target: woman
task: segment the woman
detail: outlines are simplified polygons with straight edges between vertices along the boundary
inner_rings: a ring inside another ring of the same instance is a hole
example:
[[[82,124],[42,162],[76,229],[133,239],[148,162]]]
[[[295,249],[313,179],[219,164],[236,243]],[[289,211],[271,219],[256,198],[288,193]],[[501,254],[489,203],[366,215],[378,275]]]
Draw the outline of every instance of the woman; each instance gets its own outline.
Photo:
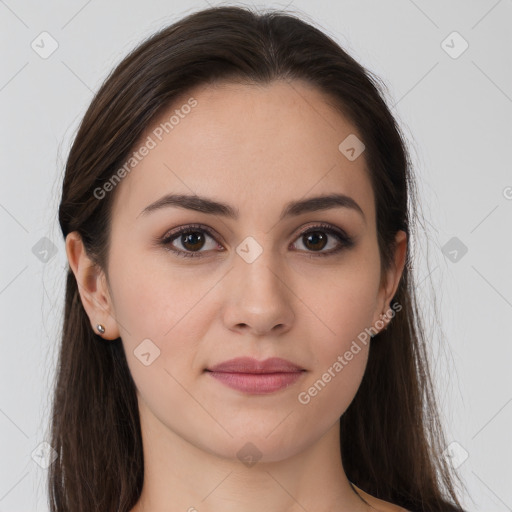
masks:
[[[414,181],[402,136],[371,75],[322,32],[291,15],[275,11],[259,15],[239,7],[217,7],[194,13],[149,38],[119,64],[97,93],[83,119],[68,158],[59,213],[69,263],[62,344],[53,406],[51,444],[59,456],[48,472],[51,511],[299,511],[460,511],[451,473],[441,454],[445,446],[429,373],[423,329],[415,301],[409,242],[413,229]]]

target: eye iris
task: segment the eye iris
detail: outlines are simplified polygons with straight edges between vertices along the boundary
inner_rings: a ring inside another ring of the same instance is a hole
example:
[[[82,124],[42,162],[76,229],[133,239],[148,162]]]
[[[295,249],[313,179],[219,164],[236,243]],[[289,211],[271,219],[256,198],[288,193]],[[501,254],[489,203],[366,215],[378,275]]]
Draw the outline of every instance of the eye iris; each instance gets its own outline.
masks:
[[[204,244],[204,235],[199,232],[191,232],[186,234],[182,234],[182,243],[185,248],[189,250],[194,250],[201,249]],[[200,247],[196,247],[199,243]],[[186,244],[192,244],[192,247],[189,245]]]
[[[308,247],[310,241],[312,241],[313,246],[314,245],[318,243],[318,240],[321,240],[323,243],[321,247],[316,247],[316,249],[320,249],[320,250],[324,248],[326,244],[326,236],[320,232],[312,232],[305,235],[304,235],[307,241],[306,246]]]

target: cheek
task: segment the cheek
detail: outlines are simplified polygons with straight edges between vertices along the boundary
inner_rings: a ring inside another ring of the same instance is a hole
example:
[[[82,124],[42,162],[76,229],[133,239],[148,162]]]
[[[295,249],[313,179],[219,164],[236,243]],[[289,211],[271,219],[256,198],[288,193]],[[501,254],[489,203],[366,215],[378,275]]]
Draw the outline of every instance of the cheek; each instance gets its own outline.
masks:
[[[356,339],[364,341],[366,330],[372,327],[378,300],[378,288],[380,275],[376,265],[366,265],[358,263],[350,266],[340,267],[339,272],[331,272],[324,280],[326,286],[319,286],[316,290],[312,310],[317,315],[318,333],[321,337],[319,348],[324,365],[335,354],[342,353],[349,349],[352,341]]]
[[[300,390],[297,400],[301,407],[309,409],[307,416],[310,420],[325,422],[327,427],[338,419],[345,411],[357,392],[365,371],[368,357],[372,322],[374,316],[377,298],[379,274],[377,265],[361,262],[332,273],[327,287],[317,289],[313,308],[316,318],[312,316],[308,322],[311,341],[311,374]]]
[[[370,346],[370,333],[369,329],[373,311],[371,297],[353,295],[351,300],[337,302],[338,308],[331,307],[327,320],[332,331],[328,335],[312,337],[314,341],[311,346],[311,373],[298,391],[297,398],[298,407],[302,409],[302,416],[306,423],[305,427],[326,429],[333,425],[345,412],[356,394],[365,372]]]
[[[301,430],[306,431],[310,430],[319,432],[326,431],[334,425],[345,412],[356,395],[365,371],[368,355],[368,346],[358,342],[358,348],[354,345],[346,347],[351,355],[349,361],[346,356],[347,351],[333,353],[329,359],[329,363],[315,371],[299,390],[297,396],[297,407],[301,421]]]
[[[375,295],[369,294],[367,288],[361,287],[350,288],[346,287],[342,297],[334,293],[326,294],[323,298],[324,306],[321,310],[324,325],[320,330],[326,334],[319,336],[319,330],[316,336],[312,335],[312,356],[315,378],[321,378],[326,382],[336,382],[335,386],[340,386],[349,393],[348,384],[360,380],[366,366],[375,302]]]
[[[121,325],[123,339],[131,339],[134,343],[145,338],[154,339],[157,344],[163,343],[165,339],[173,338],[174,334],[182,330],[184,325],[199,327],[203,315],[199,314],[202,309],[201,299],[205,297],[216,281],[197,276],[193,269],[175,268],[160,254],[151,256],[141,251],[140,254],[134,253],[127,257],[112,258],[111,278],[115,299],[115,310],[116,318]]]
[[[205,336],[205,332],[210,321],[208,314],[206,297],[216,281],[194,278],[193,271],[170,270],[170,265],[160,262],[161,258],[152,258],[142,255],[130,254],[129,258],[112,258],[111,281],[115,302],[115,316],[120,327],[122,340],[129,368],[136,386],[146,401],[161,394],[163,390],[178,400],[185,393],[178,383],[187,384],[188,380],[193,378],[190,372],[200,372],[196,359],[199,352],[199,343]]]

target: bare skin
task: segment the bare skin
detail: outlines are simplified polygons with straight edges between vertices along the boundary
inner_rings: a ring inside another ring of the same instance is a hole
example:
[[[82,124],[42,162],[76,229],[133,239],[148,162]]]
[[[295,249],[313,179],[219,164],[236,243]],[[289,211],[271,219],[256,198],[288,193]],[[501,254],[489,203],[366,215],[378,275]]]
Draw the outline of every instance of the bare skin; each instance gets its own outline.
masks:
[[[404,268],[407,242],[405,232],[398,232],[394,266],[381,276],[373,192],[365,166],[364,153],[351,162],[337,147],[349,135],[359,132],[329,105],[318,91],[304,83],[279,81],[267,86],[228,84],[197,88],[170,108],[141,138],[140,144],[192,96],[198,103],[163,139],[143,159],[117,186],[113,212],[111,246],[107,273],[92,266],[76,231],[66,238],[67,258],[80,286],[80,294],[93,329],[102,323],[107,341],[121,337],[137,392],[144,448],[145,475],[142,496],[131,512],[259,512],[264,509],[277,512],[403,510],[396,506],[355,492],[347,479],[340,456],[339,419],[354,397],[364,374],[371,342],[359,344],[360,349],[337,373],[331,367],[364,329],[379,325],[380,315],[388,310]],[[251,394],[228,387],[204,371],[209,366],[239,356],[249,356],[261,360],[271,357],[285,358],[306,369],[294,384],[269,394]],[[240,211],[238,220],[172,206],[141,214],[146,207],[168,193],[198,195],[229,204]],[[287,202],[334,193],[349,195],[361,208],[335,207],[279,219]],[[193,241],[178,235],[168,246],[200,257],[180,257],[154,241],[177,227],[199,224],[213,233],[201,231]],[[134,352],[146,338],[161,353],[147,366]],[[349,248],[318,223],[344,230],[355,242]],[[307,392],[331,368],[331,379],[315,395]],[[238,453],[243,447],[258,461],[251,465]],[[310,227],[324,238],[316,239],[301,234]],[[249,262],[242,254],[255,255],[259,246],[263,252]]]

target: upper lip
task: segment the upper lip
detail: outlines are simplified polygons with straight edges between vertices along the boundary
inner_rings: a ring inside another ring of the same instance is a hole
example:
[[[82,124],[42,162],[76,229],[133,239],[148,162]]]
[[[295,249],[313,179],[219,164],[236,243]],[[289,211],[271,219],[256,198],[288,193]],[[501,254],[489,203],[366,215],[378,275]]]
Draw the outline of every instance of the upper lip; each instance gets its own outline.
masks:
[[[252,373],[256,374],[261,373],[290,373],[304,370],[303,368],[285,359],[274,357],[262,361],[249,357],[240,357],[228,360],[216,365],[206,368],[207,371],[223,372],[228,373]]]

